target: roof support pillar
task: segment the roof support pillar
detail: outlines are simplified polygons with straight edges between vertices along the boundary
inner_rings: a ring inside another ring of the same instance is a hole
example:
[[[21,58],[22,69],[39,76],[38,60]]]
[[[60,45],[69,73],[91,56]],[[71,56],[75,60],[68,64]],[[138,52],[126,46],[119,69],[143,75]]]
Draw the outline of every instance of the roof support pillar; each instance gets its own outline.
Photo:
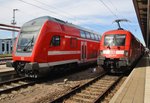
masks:
[[[147,36],[146,44],[149,49],[150,49],[150,40],[149,42],[150,38],[150,0],[148,0],[147,9],[147,32],[146,36],[147,34],[146,38]]]

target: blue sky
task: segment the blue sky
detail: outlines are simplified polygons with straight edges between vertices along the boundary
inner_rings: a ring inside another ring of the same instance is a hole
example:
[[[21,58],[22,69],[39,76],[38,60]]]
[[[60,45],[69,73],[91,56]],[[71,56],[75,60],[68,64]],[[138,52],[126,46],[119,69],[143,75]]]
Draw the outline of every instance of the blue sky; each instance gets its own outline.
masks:
[[[58,18],[83,27],[100,33],[101,34],[102,34],[106,31],[118,28],[116,24],[112,23],[115,19],[122,18],[120,19],[125,18],[131,21],[130,23],[123,23],[121,24],[123,28],[128,30],[132,32],[143,44],[143,38],[139,26],[135,12],[132,0],[0,0],[0,23],[9,24],[11,23],[13,13],[13,9],[19,9],[19,11],[16,11],[16,18],[17,26],[21,26],[26,22],[32,19],[42,16],[50,16]],[[0,39],[3,38],[11,38],[12,36],[12,32],[4,31],[0,30]]]

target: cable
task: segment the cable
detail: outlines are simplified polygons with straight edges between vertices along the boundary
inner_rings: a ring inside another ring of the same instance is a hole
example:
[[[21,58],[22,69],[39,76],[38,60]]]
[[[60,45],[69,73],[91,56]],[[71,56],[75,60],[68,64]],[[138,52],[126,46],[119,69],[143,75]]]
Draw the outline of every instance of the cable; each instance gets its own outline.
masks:
[[[110,6],[107,6],[102,0],[98,0],[111,12],[114,16],[115,17],[118,19],[119,18],[118,15],[113,12],[109,7]],[[114,7],[116,11],[118,9],[113,5],[111,1],[109,0],[109,1],[113,8]],[[132,28],[130,24],[128,23],[131,28]],[[122,24],[123,26],[125,25],[123,24]],[[129,28],[128,27],[128,29],[129,29]]]
[[[116,6],[115,7],[111,0],[107,0],[112,6],[117,12],[118,10]]]
[[[66,12],[55,7],[50,5],[48,5],[45,3],[37,0],[33,0],[39,3],[48,7],[50,7],[59,11],[60,11],[65,14],[71,16],[73,16],[74,20],[75,19],[77,18],[73,15]]]
[[[97,0],[100,2],[113,14],[115,18],[119,18],[118,17],[106,4],[101,0]]]
[[[58,16],[63,16],[65,15],[60,15],[55,12],[48,9],[43,8],[34,4],[27,2],[23,0],[18,0],[26,4],[39,8],[39,9],[47,11],[52,13]],[[68,17],[67,16],[67,18],[68,18]]]

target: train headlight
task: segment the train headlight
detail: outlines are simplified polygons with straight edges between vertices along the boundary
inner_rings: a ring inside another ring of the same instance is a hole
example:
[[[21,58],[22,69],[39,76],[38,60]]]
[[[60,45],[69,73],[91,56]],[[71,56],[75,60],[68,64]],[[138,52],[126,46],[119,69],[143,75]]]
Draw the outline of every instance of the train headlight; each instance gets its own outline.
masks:
[[[125,51],[124,54],[126,56],[128,56],[128,51]]]

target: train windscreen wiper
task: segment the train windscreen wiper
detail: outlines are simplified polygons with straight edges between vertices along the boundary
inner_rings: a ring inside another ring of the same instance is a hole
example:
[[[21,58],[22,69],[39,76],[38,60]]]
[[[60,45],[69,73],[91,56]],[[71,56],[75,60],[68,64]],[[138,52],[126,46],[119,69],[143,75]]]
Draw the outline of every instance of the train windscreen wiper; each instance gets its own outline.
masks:
[[[34,35],[32,38],[23,49],[23,51],[27,51],[27,50],[31,45],[32,47],[32,44],[34,40]],[[29,44],[30,44],[30,45],[29,46]]]

